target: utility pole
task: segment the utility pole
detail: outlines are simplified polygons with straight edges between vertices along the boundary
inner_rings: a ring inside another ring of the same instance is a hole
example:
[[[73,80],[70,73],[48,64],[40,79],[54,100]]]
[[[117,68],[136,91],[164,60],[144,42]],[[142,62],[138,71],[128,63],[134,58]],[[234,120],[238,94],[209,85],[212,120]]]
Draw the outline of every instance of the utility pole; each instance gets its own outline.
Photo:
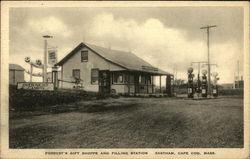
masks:
[[[175,77],[177,80],[177,67],[175,67]]]
[[[216,25],[210,26],[209,25],[207,26],[202,27],[199,29],[206,29],[207,31],[207,55],[208,61],[207,59],[208,63],[207,61],[208,65],[208,94],[211,95],[211,78],[210,67],[210,63],[209,48],[209,29],[214,27],[218,27]]]
[[[237,62],[237,72],[238,70],[237,74],[238,74],[237,80],[238,90],[240,86],[239,87],[240,83],[239,85],[240,78],[239,71],[239,59]]]
[[[177,85],[176,81],[177,83],[177,69],[176,65],[174,65],[173,72],[174,78],[174,82],[173,80],[174,86],[176,84]]]
[[[47,46],[47,40],[48,38],[52,38],[54,37],[49,35],[45,35],[43,36],[44,40],[44,61],[43,76],[43,82],[47,82],[47,49],[48,51]]]

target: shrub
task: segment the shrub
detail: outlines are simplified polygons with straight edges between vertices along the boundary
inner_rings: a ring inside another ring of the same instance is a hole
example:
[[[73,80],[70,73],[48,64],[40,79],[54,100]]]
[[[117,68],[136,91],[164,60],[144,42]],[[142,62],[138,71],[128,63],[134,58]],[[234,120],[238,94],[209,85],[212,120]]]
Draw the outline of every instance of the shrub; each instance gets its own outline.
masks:
[[[54,105],[66,104],[71,103],[82,100],[82,99],[89,100],[95,98],[95,100],[98,96],[98,94],[93,92],[88,92],[80,90],[64,90],[48,91],[28,90],[18,90],[14,87],[10,85],[9,94],[9,106],[12,108],[20,110],[23,109],[33,109],[37,107],[42,107]],[[100,97],[105,99],[105,96]]]
[[[232,96],[230,95],[237,96],[235,95],[239,96],[243,96],[244,92],[244,90],[242,89],[219,89],[218,91],[219,95],[228,95]]]

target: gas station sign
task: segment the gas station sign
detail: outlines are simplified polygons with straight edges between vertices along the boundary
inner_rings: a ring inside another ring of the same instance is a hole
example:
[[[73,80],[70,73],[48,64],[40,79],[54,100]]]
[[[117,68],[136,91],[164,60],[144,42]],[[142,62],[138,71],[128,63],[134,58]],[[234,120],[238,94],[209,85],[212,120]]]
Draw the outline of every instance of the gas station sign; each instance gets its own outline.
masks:
[[[17,85],[17,89],[33,90],[54,90],[54,85],[53,83],[43,82],[19,82]]]

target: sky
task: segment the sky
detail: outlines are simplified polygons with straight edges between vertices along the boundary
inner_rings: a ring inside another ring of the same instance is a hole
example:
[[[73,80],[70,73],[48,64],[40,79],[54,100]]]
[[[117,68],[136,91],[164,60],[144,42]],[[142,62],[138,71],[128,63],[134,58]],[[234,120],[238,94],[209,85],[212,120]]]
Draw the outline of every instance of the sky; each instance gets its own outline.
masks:
[[[210,56],[211,62],[219,66],[211,66],[211,72],[218,72],[220,78],[219,83],[232,83],[234,79],[234,75],[237,71],[237,61],[240,60],[240,75],[243,75],[243,8],[237,7],[124,7],[114,8],[108,7],[56,8],[10,8],[9,32],[10,44],[9,62],[18,64],[22,66],[28,71],[29,65],[24,62],[24,58],[28,56],[33,62],[37,59],[43,60],[44,48],[44,42],[43,35],[51,35],[55,37],[48,41],[49,47],[57,46],[58,50],[58,60],[63,58],[81,42],[85,42],[113,49],[119,50],[130,51],[153,65],[177,76],[178,79],[187,80],[187,69],[191,66],[191,62],[203,61],[207,61],[207,35],[205,30],[199,27],[210,25],[218,25],[210,30]],[[197,65],[194,65],[194,73],[197,78]],[[205,65],[200,69],[206,69]],[[34,71],[39,73],[39,70]],[[29,79],[26,74],[26,79]]]

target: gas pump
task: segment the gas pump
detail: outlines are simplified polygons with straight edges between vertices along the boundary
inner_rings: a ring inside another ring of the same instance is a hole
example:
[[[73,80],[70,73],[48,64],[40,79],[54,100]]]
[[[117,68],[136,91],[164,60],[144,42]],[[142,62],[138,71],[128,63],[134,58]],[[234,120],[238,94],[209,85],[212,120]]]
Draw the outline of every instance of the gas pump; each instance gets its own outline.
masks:
[[[173,96],[174,88],[173,82],[174,78],[173,76],[167,76],[166,81],[166,91],[169,97],[170,95],[170,97]]]
[[[202,73],[203,74],[201,83],[202,91],[201,89],[202,97],[207,97],[207,76],[206,78],[207,71],[205,70],[203,70]]]
[[[193,98],[194,92],[193,83],[193,79],[194,75],[192,74],[193,70],[192,66],[191,68],[190,66],[188,69],[188,91],[187,89],[188,93],[188,98]]]
[[[213,95],[214,97],[218,97],[218,91],[217,80],[219,80],[218,76],[217,78],[218,74],[217,72],[213,72],[212,75],[214,79],[213,84],[213,88],[212,86],[213,91],[212,89]]]

